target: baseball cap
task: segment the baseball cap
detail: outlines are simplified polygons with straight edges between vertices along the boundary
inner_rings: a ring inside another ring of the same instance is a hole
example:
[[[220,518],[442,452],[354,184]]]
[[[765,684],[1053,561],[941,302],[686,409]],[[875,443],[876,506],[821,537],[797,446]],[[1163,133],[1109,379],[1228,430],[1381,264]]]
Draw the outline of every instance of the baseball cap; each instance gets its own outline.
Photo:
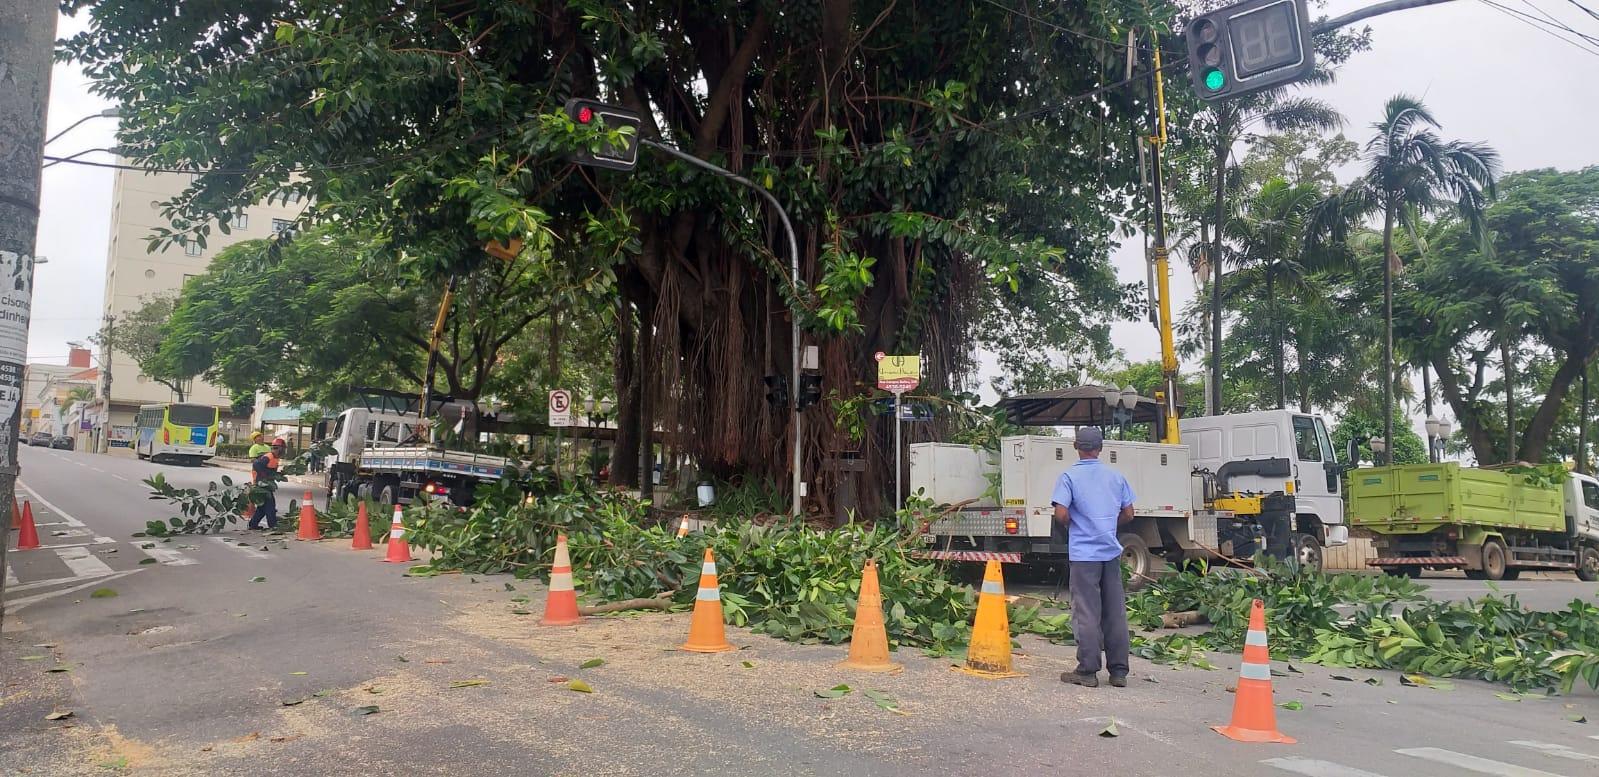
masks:
[[[1096,427],[1088,426],[1076,428],[1076,436],[1074,446],[1079,449],[1096,450],[1102,448],[1104,438],[1102,430]]]
[[[286,445],[285,439],[281,438],[276,438],[270,443],[274,446],[282,446]]]

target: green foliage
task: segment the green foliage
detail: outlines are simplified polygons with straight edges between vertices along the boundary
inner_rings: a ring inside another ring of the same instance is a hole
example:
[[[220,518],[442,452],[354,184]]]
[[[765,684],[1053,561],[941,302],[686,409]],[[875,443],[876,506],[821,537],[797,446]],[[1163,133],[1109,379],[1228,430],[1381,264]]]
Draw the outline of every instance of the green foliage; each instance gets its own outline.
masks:
[[[106,323],[90,340],[97,345],[126,353],[134,360],[142,374],[172,390],[179,401],[183,400],[190,380],[201,372],[163,352],[161,348],[165,335],[165,327],[174,313],[176,295],[166,294],[142,296],[138,308]]]
[[[474,506],[464,509],[447,504],[415,503],[405,510],[409,543],[436,553],[438,557],[433,566],[440,569],[458,569],[470,573],[510,572],[521,578],[546,575],[557,533],[575,534],[586,531],[606,514],[617,512],[634,514],[639,508],[632,502],[610,492],[590,493],[584,480],[561,482],[545,471],[510,471],[499,481],[480,484],[474,492]]]
[[[242,481],[236,484],[229,475],[207,484],[206,490],[178,488],[169,484],[160,472],[142,482],[151,490],[149,499],[166,501],[174,504],[180,514],[165,521],[148,521],[144,534],[157,537],[175,534],[209,534],[218,532],[235,522],[265,498],[265,489]],[[294,508],[294,503],[290,502],[290,513]]]
[[[1381,437],[1384,431],[1379,412],[1373,412],[1361,406],[1352,406],[1342,413],[1331,431],[1332,444],[1340,460],[1344,459],[1349,441],[1356,439],[1367,440]],[[1412,428],[1407,417],[1397,412],[1394,417],[1394,440],[1393,463],[1398,464],[1414,464],[1428,461],[1426,443]],[[1368,464],[1374,461],[1370,443],[1366,442],[1359,446],[1361,462]]]

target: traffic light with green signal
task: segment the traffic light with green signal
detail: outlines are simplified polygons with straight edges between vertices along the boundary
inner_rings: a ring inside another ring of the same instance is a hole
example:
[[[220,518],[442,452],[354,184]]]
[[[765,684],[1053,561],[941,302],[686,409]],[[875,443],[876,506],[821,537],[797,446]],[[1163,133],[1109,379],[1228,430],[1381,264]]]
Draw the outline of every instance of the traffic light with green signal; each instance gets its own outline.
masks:
[[[1201,99],[1212,101],[1234,98],[1295,82],[1309,76],[1315,65],[1311,30],[1305,0],[1246,0],[1191,19],[1184,28],[1193,87]]]

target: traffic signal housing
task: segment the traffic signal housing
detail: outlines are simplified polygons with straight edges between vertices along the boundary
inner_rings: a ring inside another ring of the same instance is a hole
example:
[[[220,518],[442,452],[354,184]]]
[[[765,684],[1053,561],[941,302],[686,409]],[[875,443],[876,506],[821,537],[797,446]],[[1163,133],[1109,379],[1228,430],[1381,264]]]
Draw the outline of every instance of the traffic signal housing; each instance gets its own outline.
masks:
[[[788,382],[786,376],[780,375],[769,375],[762,378],[766,388],[766,400],[775,406],[784,407],[788,406]]]
[[[1311,29],[1305,0],[1244,0],[1234,4],[1191,19],[1184,28],[1190,73],[1196,94],[1203,100],[1212,101],[1234,98],[1295,82],[1309,76],[1315,65]]]
[[[616,143],[602,142],[598,148],[583,148],[577,151],[573,161],[583,165],[602,168],[629,171],[635,167],[638,157],[640,116],[636,113],[621,107],[581,98],[572,98],[565,103],[565,110],[569,118],[579,126],[602,128],[607,132],[630,127],[632,132],[623,135]]]
[[[801,375],[797,406],[800,410],[819,403],[822,395],[822,379],[820,375]]]

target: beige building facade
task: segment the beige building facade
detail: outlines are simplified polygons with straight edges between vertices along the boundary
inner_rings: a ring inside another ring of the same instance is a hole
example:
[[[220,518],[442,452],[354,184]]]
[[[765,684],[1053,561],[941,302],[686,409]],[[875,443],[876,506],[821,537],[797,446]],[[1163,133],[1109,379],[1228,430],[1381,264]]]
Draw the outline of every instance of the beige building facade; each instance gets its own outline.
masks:
[[[114,179],[103,314],[114,328],[116,321],[141,308],[149,298],[159,295],[178,296],[186,280],[204,272],[214,257],[226,247],[247,240],[268,238],[291,226],[306,206],[296,198],[248,207],[231,216],[227,235],[213,226],[205,247],[173,245],[149,253],[147,239],[160,227],[169,226],[162,214],[162,203],[182,193],[194,180],[188,173],[148,173],[132,170],[118,170]],[[102,371],[97,412],[92,419],[94,449],[131,449],[132,427],[140,405],[178,401],[177,392],[143,374],[134,360],[126,352],[102,348],[98,356]],[[197,378],[189,382],[183,401],[221,408],[223,420],[248,427],[254,396],[235,399],[220,388]]]

